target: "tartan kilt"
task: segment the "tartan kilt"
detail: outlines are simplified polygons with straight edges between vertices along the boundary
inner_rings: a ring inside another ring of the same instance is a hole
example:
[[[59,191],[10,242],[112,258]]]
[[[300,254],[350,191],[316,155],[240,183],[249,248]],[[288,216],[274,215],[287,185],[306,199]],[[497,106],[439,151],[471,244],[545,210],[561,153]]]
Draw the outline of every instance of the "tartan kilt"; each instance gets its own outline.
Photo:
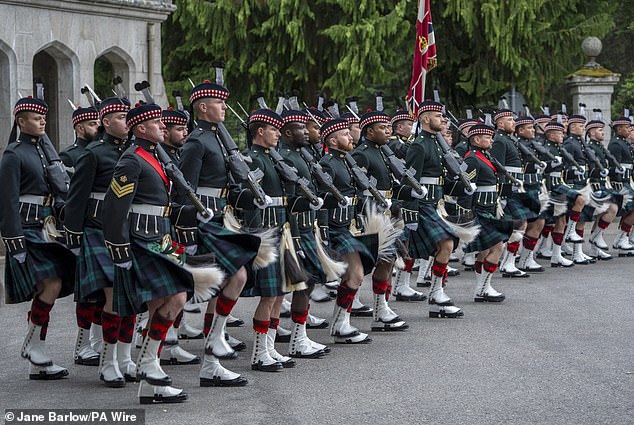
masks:
[[[101,289],[113,286],[114,274],[114,265],[105,244],[104,234],[102,229],[90,226],[86,226],[83,233],[80,254],[77,260],[77,265],[75,281],[75,302],[82,302],[100,300],[104,299]]]
[[[410,232],[409,254],[412,258],[419,259],[425,259],[434,255],[440,242],[444,240],[450,239],[454,241],[454,247],[458,242],[458,238],[453,232],[449,225],[442,220],[438,214],[435,204],[419,202],[418,228]]]
[[[566,185],[559,185],[555,187],[550,191],[550,195],[561,195],[565,194],[566,199],[568,204],[568,210],[574,204],[579,194],[576,190]],[[540,214],[540,218],[544,218],[546,220],[546,224],[554,224],[560,216],[554,216],[554,206],[550,205],[547,209]]]
[[[490,248],[501,242],[506,242],[513,231],[513,221],[506,219],[497,219],[493,213],[489,211],[476,210],[476,223],[482,227],[477,237],[465,247],[464,252],[479,252]]]
[[[362,235],[354,236],[347,227],[339,226],[332,226],[329,230],[330,247],[334,252],[334,258],[341,259],[345,254],[358,253],[364,269],[364,275],[371,273],[375,266],[378,259],[378,235],[374,234]]]
[[[23,232],[25,237],[27,253],[25,262],[21,264],[7,253],[5,259],[5,304],[14,304],[26,302],[32,299],[37,283],[48,278],[59,277],[62,282],[62,287],[58,298],[63,298],[73,293],[75,277],[76,260],[74,254],[63,245],[57,242],[49,242],[43,238],[42,227],[25,227]]]
[[[188,293],[188,298],[193,294],[194,282],[191,274],[167,255],[156,252],[151,249],[151,245],[157,243],[156,240],[144,240],[139,238],[131,237],[132,263],[132,269],[126,270],[115,266],[113,290],[113,309],[118,315],[123,317],[141,313],[147,310],[147,302],[184,292]]]
[[[264,268],[256,270],[248,270],[249,276],[247,285],[240,296],[249,297],[276,297],[286,295],[282,290],[282,286],[281,265],[279,260]]]
[[[539,191],[528,191],[525,193],[514,193],[506,198],[506,204],[504,210],[505,215],[511,217],[515,220],[535,221],[539,216],[541,205],[539,199]]]
[[[207,223],[199,223],[198,227],[199,249],[199,254],[214,253],[216,264],[221,267],[228,277],[232,276],[242,267],[250,268],[250,265],[257,255],[260,244],[260,239],[254,235],[243,233],[239,233],[226,229],[224,226],[222,217],[214,218]]]
[[[310,277],[310,284],[323,283],[326,281],[326,275],[324,271],[317,252],[317,243],[313,231],[300,231],[300,245],[305,255],[305,259],[298,258],[303,268]]]

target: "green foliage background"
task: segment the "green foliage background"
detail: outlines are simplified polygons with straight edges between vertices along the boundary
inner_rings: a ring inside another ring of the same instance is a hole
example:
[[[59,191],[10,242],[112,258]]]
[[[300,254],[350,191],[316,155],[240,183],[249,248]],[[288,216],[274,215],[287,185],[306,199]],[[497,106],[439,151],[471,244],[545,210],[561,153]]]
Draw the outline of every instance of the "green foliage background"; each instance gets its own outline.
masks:
[[[314,104],[317,92],[322,91],[341,102],[348,96],[360,96],[362,108],[373,107],[373,94],[379,90],[385,93],[386,110],[401,106],[410,82],[417,0],[176,0],[177,10],[163,26],[163,72],[169,94],[175,88],[187,93],[191,90],[188,78],[196,82],[213,78],[212,60],[224,60],[226,85],[232,92],[231,101],[240,101],[248,110],[257,107],[252,96],[258,92],[264,92],[272,105],[278,91],[300,90],[307,104]],[[603,39],[604,51],[598,60],[602,65],[624,75],[615,97],[615,111],[626,105],[634,105],[634,65],[631,53],[634,46],[634,12],[628,0],[432,0],[431,5],[438,52],[438,66],[428,74],[427,91],[437,86],[445,102],[456,111],[468,106],[495,106],[500,95],[515,85],[533,107],[548,103],[554,107],[566,99],[565,77],[583,66],[585,59],[580,48],[581,41],[590,34]]]

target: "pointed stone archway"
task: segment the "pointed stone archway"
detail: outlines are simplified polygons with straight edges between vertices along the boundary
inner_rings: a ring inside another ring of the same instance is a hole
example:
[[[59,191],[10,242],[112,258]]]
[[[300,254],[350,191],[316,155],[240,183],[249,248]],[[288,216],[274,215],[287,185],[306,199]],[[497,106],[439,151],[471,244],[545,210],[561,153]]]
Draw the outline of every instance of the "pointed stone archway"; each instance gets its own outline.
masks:
[[[104,98],[113,96],[112,87],[113,89],[112,81],[115,76],[120,76],[123,81],[123,87],[127,97],[131,97],[131,91],[134,85],[135,81],[131,81],[132,76],[136,76],[136,69],[135,62],[129,54],[117,46],[113,46],[105,50],[95,59],[94,70],[94,75],[97,94]]]
[[[49,112],[47,122],[47,131],[57,150],[71,143],[74,138],[71,122],[72,110],[66,99],[73,99],[78,88],[78,79],[79,61],[75,53],[69,48],[57,40],[42,47],[33,57],[33,78],[42,80],[45,88],[45,100],[49,106]],[[35,82],[32,89],[35,95]]]

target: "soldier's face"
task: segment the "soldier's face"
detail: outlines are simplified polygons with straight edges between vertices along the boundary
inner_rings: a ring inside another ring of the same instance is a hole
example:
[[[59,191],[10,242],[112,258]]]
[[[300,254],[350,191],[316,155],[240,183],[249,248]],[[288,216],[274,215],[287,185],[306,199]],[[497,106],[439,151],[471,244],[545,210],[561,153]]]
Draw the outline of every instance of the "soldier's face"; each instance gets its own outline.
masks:
[[[483,150],[487,150],[491,148],[493,143],[493,139],[491,135],[486,135],[485,134],[481,135],[473,136],[472,144],[477,147],[481,148]]]
[[[126,138],[128,131],[128,127],[126,123],[126,113],[122,112],[116,112],[107,115],[103,117],[102,121],[107,133],[118,139],[122,139]]]
[[[594,128],[589,131],[590,138],[595,141],[603,142],[605,136],[604,129],[602,128]]]
[[[535,129],[533,125],[521,125],[523,126],[516,127],[516,131],[519,137],[530,140],[534,138],[535,136]]]
[[[46,116],[38,113],[32,112],[24,112],[17,118],[17,122],[21,132],[29,135],[36,136],[42,136],[45,132]]]
[[[366,135],[368,139],[375,143],[382,145],[388,143],[389,134],[388,132],[389,124],[385,123],[377,123],[370,125],[366,131]]]
[[[420,120],[421,125],[429,129],[434,132],[438,132],[442,130],[443,121],[443,117],[441,112],[426,112],[421,115]]]
[[[453,141],[453,135],[449,128],[447,127],[445,127],[442,132],[442,134],[448,144],[451,146]]]
[[[345,129],[334,132],[330,137],[329,140],[329,145],[335,149],[347,152],[352,150],[354,146],[354,140],[348,129]]]
[[[497,128],[498,128],[504,131],[504,132],[511,133],[515,131],[515,121],[513,117],[511,116],[505,116],[507,117],[502,117],[497,120],[496,122]]]
[[[584,124],[575,122],[569,124],[569,130],[570,134],[577,136],[582,136],[583,134],[584,128]]]
[[[188,127],[184,126],[175,125],[173,126],[166,127],[165,134],[165,138],[164,140],[168,145],[176,147],[182,147],[185,142],[188,132],[187,128]]]
[[[98,130],[99,124],[99,120],[87,120],[89,121],[84,121],[76,125],[75,128],[78,136],[85,140],[92,140],[96,135]]]
[[[320,127],[318,124],[313,121],[309,121],[306,123],[306,127],[309,135],[309,140],[310,144],[319,144],[320,142],[320,136],[319,131]]]
[[[618,136],[625,138],[628,136],[630,126],[626,125],[619,125],[615,127],[615,131]]]
[[[412,134],[413,130],[413,126],[414,122],[412,121],[406,120],[402,120],[397,123],[395,130],[395,133],[399,135],[406,136],[408,136]]]
[[[561,144],[563,142],[564,134],[562,130],[550,130],[546,132],[546,137],[548,140],[553,142],[557,144]]]
[[[202,101],[199,109],[201,117],[211,122],[219,123],[224,122],[225,118],[225,112],[227,108],[225,101],[221,99],[217,99],[209,98]]]
[[[358,141],[361,137],[361,130],[358,123],[354,123],[350,125],[349,130],[350,134],[354,141]]]
[[[628,131],[628,136],[627,140],[632,143],[634,143],[634,125],[630,125]]]
[[[263,144],[266,147],[276,147],[280,138],[281,134],[279,129],[271,125],[267,125],[258,129],[258,134],[262,136]]]
[[[160,118],[155,118],[143,122],[137,126],[137,128],[134,134],[149,141],[155,143],[162,143],[164,140],[164,134],[165,126]]]

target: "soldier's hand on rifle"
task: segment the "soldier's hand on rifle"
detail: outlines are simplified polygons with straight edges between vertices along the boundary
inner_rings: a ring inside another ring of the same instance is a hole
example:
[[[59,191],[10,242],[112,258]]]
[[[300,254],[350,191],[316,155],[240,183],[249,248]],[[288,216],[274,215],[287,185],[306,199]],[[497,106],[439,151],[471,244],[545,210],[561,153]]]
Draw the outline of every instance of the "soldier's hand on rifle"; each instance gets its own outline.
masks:
[[[207,217],[203,216],[200,212],[197,212],[196,219],[197,217],[197,220],[203,223],[207,223],[208,222],[213,218],[214,214],[212,210],[208,208],[206,208],[208,215]]]
[[[585,173],[585,171],[584,169],[580,167],[576,167],[575,169],[574,167],[574,174],[579,177],[583,177]]]
[[[324,202],[323,198],[319,197],[318,196],[317,201],[318,201],[316,205],[312,203],[309,204],[310,209],[314,211],[320,210],[323,206]]]
[[[132,261],[125,261],[127,262],[118,263],[114,263],[115,266],[126,270],[130,270],[132,267]]]
[[[615,168],[615,173],[617,174],[621,174],[621,175],[625,174],[625,168],[620,166]]]
[[[24,251],[13,255],[13,257],[18,263],[23,264],[24,264],[26,260],[27,253],[28,252]]]
[[[557,157],[555,159],[550,162],[551,167],[554,168],[555,168],[561,165],[562,163],[561,159]]]
[[[259,202],[257,198],[253,198],[255,199],[253,201],[255,206],[261,209],[265,209],[266,208],[272,204],[272,198],[269,196],[267,195],[266,194],[262,203]]]
[[[601,177],[605,177],[608,176],[609,172],[609,170],[608,169],[604,169],[600,171],[600,175]]]
[[[421,185],[422,192],[420,193],[419,193],[414,189],[412,187],[411,193],[411,197],[417,199],[423,199],[427,196],[428,192],[427,188],[426,187]]]
[[[477,188],[477,186],[475,183],[471,182],[469,185],[469,187],[465,188],[465,193],[468,194],[473,194]]]

